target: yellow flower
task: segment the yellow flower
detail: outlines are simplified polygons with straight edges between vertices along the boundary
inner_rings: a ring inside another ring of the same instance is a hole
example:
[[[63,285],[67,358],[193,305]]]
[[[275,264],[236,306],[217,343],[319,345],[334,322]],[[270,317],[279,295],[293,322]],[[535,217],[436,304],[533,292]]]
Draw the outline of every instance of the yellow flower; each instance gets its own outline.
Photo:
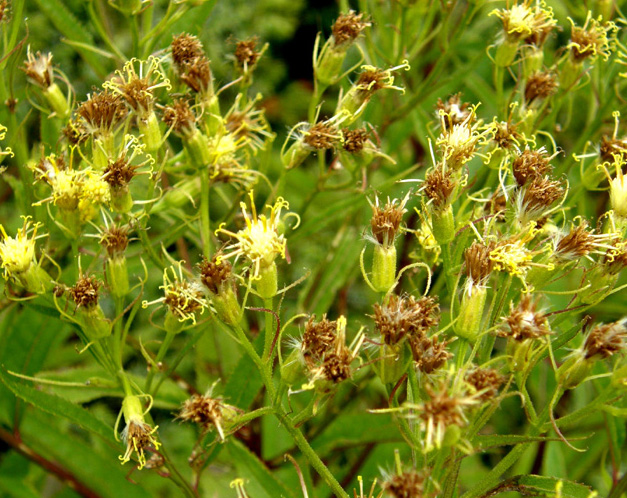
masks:
[[[238,241],[226,248],[224,258],[243,256],[251,262],[254,268],[252,274],[253,278],[258,278],[261,270],[265,269],[271,266],[278,255],[285,259],[286,241],[284,235],[279,233],[279,224],[281,220],[281,210],[289,208],[289,203],[280,196],[273,206],[268,206],[271,210],[269,218],[263,214],[258,215],[255,207],[253,190],[249,194],[251,206],[251,215],[247,211],[245,202],[240,203],[247,227],[235,233],[225,229],[223,223],[215,233],[223,232]]]
[[[513,40],[522,40],[535,35],[540,32],[549,31],[558,23],[553,17],[552,9],[548,8],[544,2],[536,1],[536,5],[532,7],[532,0],[526,0],[521,4],[515,4],[511,8],[492,11],[489,15],[495,15],[500,18],[503,23],[503,28],[506,38]]]
[[[1,224],[0,227],[0,232],[2,236],[0,243],[0,266],[4,271],[4,275],[7,279],[26,272],[35,261],[35,244],[37,229],[42,225],[39,223],[32,224],[29,216],[23,216],[23,227],[18,230],[15,237],[9,237]]]
[[[615,23],[609,21],[603,22],[602,17],[596,19],[592,18],[592,12],[589,11],[583,27],[576,26],[573,20],[569,18],[572,26],[571,41],[567,47],[571,50],[571,55],[575,61],[580,62],[588,58],[594,60],[598,55],[602,56],[604,60],[608,60],[614,47],[614,35],[618,29]]]

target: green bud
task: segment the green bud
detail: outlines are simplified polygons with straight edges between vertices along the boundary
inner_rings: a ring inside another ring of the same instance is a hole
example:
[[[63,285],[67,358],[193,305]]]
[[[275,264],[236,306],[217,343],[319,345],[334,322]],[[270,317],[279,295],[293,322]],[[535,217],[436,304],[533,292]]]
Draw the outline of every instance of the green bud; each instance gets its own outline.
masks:
[[[285,168],[289,170],[294,168],[300,165],[309,155],[311,151],[308,147],[305,146],[302,140],[297,140],[289,147],[285,154],[282,154],[282,161]]]
[[[442,442],[442,447],[453,447],[461,438],[461,428],[458,426],[453,424],[448,426],[445,431],[445,433]]]
[[[88,308],[82,307],[78,308],[75,317],[89,342],[95,341],[109,337],[112,330],[110,321],[105,316],[99,304],[97,304]]]
[[[162,137],[158,119],[154,111],[149,114],[147,118],[138,120],[138,129],[140,134],[143,135],[143,142],[146,146],[146,152],[150,153],[159,149],[162,144]]]
[[[143,420],[144,412],[143,406],[139,396],[134,395],[130,395],[124,397],[122,404],[122,409],[124,418],[127,423],[132,420]]]
[[[264,299],[269,299],[275,296],[278,290],[278,275],[276,263],[272,261],[271,265],[260,270],[259,277],[256,281],[256,288],[259,295]]]
[[[208,141],[205,135],[202,134],[196,127],[189,136],[183,136],[183,144],[193,166],[198,169],[208,166],[211,160],[211,155],[209,150]]]
[[[183,329],[184,325],[184,321],[182,321],[168,309],[165,316],[164,321],[164,328],[168,334],[176,334],[180,333]]]
[[[128,186],[118,187],[111,187],[110,190],[111,197],[110,204],[110,208],[114,211],[120,213],[127,213],[131,211],[133,204],[133,200]]]
[[[560,73],[560,87],[565,90],[570,89],[579,79],[582,73],[583,67],[583,62],[574,61],[571,56],[569,57],[563,67]]]
[[[524,371],[529,366],[534,340],[532,339],[527,339],[522,341],[518,341],[510,338],[507,343],[506,352],[509,367],[512,372],[517,372]]]
[[[450,243],[455,238],[455,224],[452,206],[450,205],[443,210],[434,210],[432,216],[432,233],[438,244],[442,245]]]
[[[54,282],[48,273],[37,264],[32,264],[23,272],[16,274],[16,278],[21,285],[29,292],[37,294],[43,294],[52,291],[54,287]]]
[[[117,298],[121,298],[127,295],[129,291],[129,283],[127,265],[125,257],[117,257],[112,259],[108,259],[106,265],[106,273],[110,294]]]
[[[220,320],[226,324],[231,325],[237,325],[241,319],[241,310],[235,293],[233,289],[229,284],[220,289],[220,293],[213,295],[212,293],[212,303]]]
[[[109,158],[114,156],[115,140],[112,134],[109,133],[93,139],[92,144],[92,163],[95,169],[99,171],[104,171],[107,167],[109,163]]]
[[[373,368],[381,380],[385,384],[395,384],[403,374],[407,371],[411,358],[408,349],[403,342],[393,345],[383,344],[380,348],[379,360],[373,364]]]
[[[611,385],[616,389],[623,391],[627,390],[627,365],[617,368],[613,373],[611,379]]]
[[[457,336],[474,343],[480,333],[482,320],[487,294],[487,288],[484,286],[472,286],[469,292],[464,292],[462,298],[461,306],[455,326],[455,332]]]
[[[565,389],[573,389],[583,382],[588,375],[594,363],[591,359],[587,359],[580,353],[576,353],[568,358],[559,368],[556,374],[556,378],[559,384]]]
[[[337,82],[341,74],[342,67],[346,54],[346,48],[335,47],[329,39],[325,44],[322,50],[322,54],[314,68],[316,80],[320,83],[322,87],[327,87]]]
[[[43,94],[46,99],[58,118],[63,119],[67,118],[70,114],[70,110],[68,102],[65,96],[56,83],[52,83],[50,86],[43,90]]]
[[[524,48],[523,57],[523,74],[525,80],[529,78],[532,74],[539,71],[543,68],[544,58],[544,53],[542,48],[531,45]]]
[[[372,265],[372,284],[377,291],[385,293],[389,291],[396,282],[396,272],[397,256],[396,249],[394,245],[387,247],[377,244],[374,249]]]
[[[166,191],[159,201],[156,202],[150,214],[157,214],[179,208],[191,203],[193,199],[197,199],[200,194],[200,182],[199,178],[192,178],[181,181],[172,188]]]
[[[293,385],[302,380],[305,375],[303,365],[300,360],[301,352],[299,349],[294,349],[284,361],[280,369],[281,379],[289,386]]]
[[[495,63],[497,67],[509,67],[513,62],[517,53],[519,45],[519,41],[517,40],[512,41],[505,39],[498,47],[496,52],[495,59]]]

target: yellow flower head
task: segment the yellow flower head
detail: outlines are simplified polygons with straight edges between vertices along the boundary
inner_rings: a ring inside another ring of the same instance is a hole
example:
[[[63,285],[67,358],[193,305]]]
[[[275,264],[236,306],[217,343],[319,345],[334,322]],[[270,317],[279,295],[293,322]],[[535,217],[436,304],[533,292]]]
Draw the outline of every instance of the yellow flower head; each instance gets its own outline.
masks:
[[[155,435],[158,427],[152,427],[144,421],[145,414],[139,396],[126,396],[123,401],[122,410],[126,424],[125,428],[122,432],[122,437],[127,446],[124,455],[118,456],[122,464],[129,462],[134,452],[136,453],[139,466],[141,470],[146,464],[145,450],[153,451],[157,451],[161,445],[158,441]],[[151,408],[149,407],[146,412]]]
[[[143,301],[142,305],[143,309],[150,305],[158,303],[164,303],[170,313],[176,317],[181,322],[189,320],[196,324],[196,315],[199,311],[201,315],[207,306],[201,286],[195,282],[190,282],[184,278],[181,264],[179,261],[178,266],[178,270],[173,266],[164,270],[163,279],[163,285],[158,287],[164,291],[164,296],[151,302]]]
[[[536,1],[532,7],[532,0],[526,0],[522,3],[513,5],[510,9],[497,9],[491,12],[490,15],[495,15],[501,19],[505,36],[508,40],[518,41],[537,36],[542,38],[542,34],[550,32],[557,23],[553,16],[552,9],[548,8],[545,2]]]
[[[480,132],[472,124],[475,118],[476,107],[471,109],[467,117],[463,122],[447,127],[446,122],[450,116],[445,111],[439,110],[442,122],[442,132],[436,143],[445,159],[447,165],[454,169],[458,169],[471,160],[477,153],[477,147],[486,142],[487,131]]]
[[[23,226],[17,232],[16,237],[9,237],[1,224],[0,231],[3,240],[0,240],[0,266],[4,271],[4,277],[8,279],[25,272],[35,261],[35,244],[37,229],[42,225],[38,223],[33,224],[27,216],[23,218]]]
[[[568,46],[575,61],[580,62],[588,58],[594,60],[598,55],[602,56],[604,60],[608,60],[614,46],[614,35],[618,29],[615,23],[609,21],[603,22],[601,16],[597,19],[592,18],[592,14],[589,10],[584,26],[580,27],[576,26],[573,20],[569,18],[572,28],[571,41]]]
[[[253,190],[249,192],[251,208],[251,214],[247,213],[247,205],[242,201],[241,206],[246,224],[245,228],[236,233],[223,229],[224,223],[216,232],[224,233],[238,240],[226,249],[225,259],[234,255],[237,259],[242,255],[253,264],[253,278],[257,278],[261,270],[270,267],[278,255],[285,259],[286,241],[284,235],[279,233],[279,225],[281,221],[281,210],[290,208],[287,201],[279,197],[273,206],[267,206],[271,210],[269,218],[263,214],[258,215],[255,207]]]
[[[153,111],[153,105],[155,100],[154,91],[159,88],[164,87],[169,91],[171,87],[170,81],[161,70],[159,61],[156,57],[151,57],[146,61],[144,61],[134,58],[127,62],[121,71],[116,71],[116,77],[104,83],[102,87],[118,95],[122,96],[132,110],[137,114],[140,119],[146,119]]]

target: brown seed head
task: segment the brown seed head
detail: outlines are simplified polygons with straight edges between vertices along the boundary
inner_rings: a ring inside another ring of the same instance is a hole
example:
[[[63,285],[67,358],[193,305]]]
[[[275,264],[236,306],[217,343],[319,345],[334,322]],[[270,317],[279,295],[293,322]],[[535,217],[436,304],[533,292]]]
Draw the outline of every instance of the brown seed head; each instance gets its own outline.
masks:
[[[525,102],[529,105],[536,100],[542,101],[555,93],[558,87],[558,83],[556,75],[551,72],[548,71],[544,72],[536,72],[530,76],[527,80],[525,88]]]
[[[426,478],[426,474],[423,472],[418,472],[414,470],[402,472],[400,475],[396,473],[390,476],[388,480],[383,483],[383,488],[394,498],[421,498],[426,495],[424,487]]]
[[[595,241],[593,235],[594,231],[587,231],[587,222],[583,222],[578,226],[573,226],[568,234],[562,237],[557,244],[555,251],[556,256],[562,259],[569,260],[575,260],[587,255],[595,248]]]
[[[481,392],[480,398],[482,401],[486,401],[497,396],[499,388],[506,379],[497,370],[490,368],[476,368],[467,374],[465,379],[467,383],[473,387],[477,393]]]
[[[363,101],[368,99],[377,91],[385,88],[386,84],[389,79],[389,72],[379,69],[367,69],[360,74],[356,84],[362,94],[363,93],[362,97]]]
[[[332,149],[338,144],[341,139],[341,135],[336,128],[325,121],[321,121],[313,125],[305,132],[303,140],[305,144],[314,149],[322,150],[327,149]]]
[[[409,342],[414,362],[416,367],[425,374],[430,374],[444,365],[449,358],[453,356],[446,348],[450,341],[444,341],[440,342],[436,336],[430,338],[425,335],[410,336]]]
[[[311,366],[320,361],[329,353],[333,350],[333,346],[336,340],[337,322],[328,320],[325,314],[319,322],[315,322],[315,315],[312,315],[306,323],[301,345],[301,350],[307,364]]]
[[[522,196],[522,210],[530,215],[534,215],[542,212],[547,209],[555,202],[563,196],[563,189],[560,181],[555,181],[547,177],[537,177],[532,180],[530,184],[526,187]]]
[[[137,166],[131,165],[126,158],[121,157],[114,161],[110,161],[104,172],[103,179],[114,189],[126,188],[136,173]]]
[[[82,275],[78,280],[74,286],[69,289],[70,296],[71,296],[77,307],[83,307],[87,309],[90,309],[96,306],[98,302],[98,291],[100,284],[94,275],[90,276]]]
[[[505,221],[505,213],[507,206],[507,200],[505,196],[501,193],[500,189],[491,195],[490,199],[485,205],[484,211],[488,214],[495,215],[497,221]]]
[[[232,285],[233,282],[232,269],[231,263],[227,260],[222,258],[220,254],[215,254],[210,261],[205,257],[198,266],[200,271],[200,275],[201,281],[210,292],[215,295],[220,294],[224,289],[224,285]]]
[[[517,126],[508,122],[500,121],[502,122],[495,123],[494,134],[493,139],[499,148],[507,150],[517,143],[521,137],[517,130]]]
[[[79,121],[70,120],[66,126],[62,129],[62,133],[68,141],[71,146],[79,145],[85,142],[88,138],[88,134],[86,129],[83,124]]]
[[[575,61],[580,62],[588,58],[594,58],[599,54],[605,56],[609,55],[608,29],[595,19],[591,19],[591,22],[587,22],[583,27],[573,26],[572,30],[570,47],[572,56]]]
[[[171,287],[166,289],[164,302],[172,314],[178,317],[194,316],[192,315],[203,308],[203,294],[199,287],[195,286],[185,280],[181,280]]]
[[[546,151],[543,149],[535,150],[526,149],[514,159],[512,167],[514,176],[519,186],[523,186],[530,180],[543,176],[551,171],[552,167],[549,162]]]
[[[211,87],[212,77],[209,60],[203,55],[184,65],[180,71],[180,78],[189,88],[198,93],[205,93]]]
[[[370,22],[364,21],[362,13],[357,14],[353,11],[349,11],[348,13],[340,15],[337,19],[332,28],[333,38],[333,42],[335,46],[348,45],[352,44],[366,27],[370,26]]]
[[[251,37],[251,38],[237,42],[234,55],[238,65],[243,68],[249,68],[255,65],[259,58],[261,53],[257,51],[257,47],[258,37]]]
[[[605,359],[623,350],[625,346],[625,339],[627,336],[627,329],[624,322],[620,321],[609,324],[598,325],[589,332],[584,343],[583,348],[585,352],[585,358],[588,359],[597,356]]]
[[[107,251],[109,259],[121,256],[127,248],[129,240],[128,235],[130,229],[126,226],[121,226],[113,224],[103,232],[100,238],[100,243]]]
[[[110,132],[127,116],[127,110],[121,97],[107,90],[89,95],[88,100],[80,105],[78,109],[78,115],[84,120],[88,133]]]
[[[146,110],[151,109],[155,99],[151,89],[150,88],[150,82],[147,77],[141,78],[137,76],[133,76],[129,81],[120,85],[120,90],[124,99],[133,110],[138,113],[144,113]]]
[[[352,374],[350,365],[354,359],[350,350],[345,345],[341,345],[325,355],[323,360],[322,369],[324,378],[335,383],[339,383],[350,378]]]
[[[223,406],[221,400],[197,394],[194,394],[191,398],[185,401],[177,418],[187,422],[192,422],[201,425],[206,430],[214,426],[221,426],[222,412]]]
[[[367,141],[368,137],[368,133],[365,128],[353,130],[347,129],[349,128],[344,128],[341,132],[343,139],[343,149],[348,152],[352,154],[358,154],[363,150],[364,146]]]
[[[379,207],[377,198],[376,203],[372,205],[373,213],[371,220],[371,228],[373,237],[377,242],[385,247],[393,245],[395,239],[399,232],[403,216],[406,211],[405,206],[406,199],[399,201],[395,199],[391,201],[389,199],[384,208]]]
[[[462,404],[460,399],[452,397],[443,389],[436,393],[428,384],[426,387],[430,399],[424,403],[422,412],[418,415],[426,425],[445,428],[452,425],[463,426],[465,422],[462,410]]]
[[[418,337],[425,335],[428,330],[438,325],[440,317],[438,304],[436,298],[425,296],[417,300],[413,296],[401,297],[390,295],[386,304],[382,306],[377,303],[374,307],[374,319],[377,330],[381,335],[385,343],[389,345],[394,345],[409,336]]]
[[[619,139],[603,136],[599,148],[599,154],[602,161],[611,163],[617,160],[624,160],[627,156],[627,140],[623,139]]]
[[[486,245],[480,242],[475,241],[470,247],[466,249],[464,253],[465,267],[466,274],[472,283],[471,285],[480,286],[485,286],[493,270],[493,263],[490,257],[490,252],[494,249],[495,245],[492,241]]]
[[[516,308],[512,308],[509,316],[503,318],[505,328],[501,330],[498,334],[503,337],[508,337],[520,342],[529,339],[536,339],[551,334],[546,316],[542,313],[537,311],[537,303],[533,301],[529,294],[523,294],[521,298],[520,302]]]
[[[441,210],[447,208],[451,200],[450,198],[456,186],[452,173],[449,169],[445,169],[437,166],[426,175],[424,186],[424,194],[432,201],[433,205],[437,210]]]
[[[170,105],[163,108],[163,121],[168,128],[172,128],[174,132],[180,135],[186,135],[192,132],[196,127],[196,118],[186,99],[177,99]]]
[[[190,35],[182,32],[181,34],[174,36],[170,47],[174,64],[179,71],[189,64],[193,63],[193,61],[200,57],[204,57],[204,53],[202,44],[196,36]]]
[[[36,85],[45,90],[53,84],[54,78],[52,63],[52,53],[42,54],[40,51],[33,55],[29,47],[27,54],[27,59],[21,69],[25,72],[27,77],[31,83]]]

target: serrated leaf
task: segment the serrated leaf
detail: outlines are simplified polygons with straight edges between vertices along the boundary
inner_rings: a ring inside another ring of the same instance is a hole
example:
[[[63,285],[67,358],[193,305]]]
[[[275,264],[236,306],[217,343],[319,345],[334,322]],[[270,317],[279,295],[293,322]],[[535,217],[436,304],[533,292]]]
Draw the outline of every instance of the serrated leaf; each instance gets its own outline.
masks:
[[[86,409],[56,395],[46,393],[35,389],[25,381],[17,379],[9,374],[4,368],[0,368],[0,381],[18,397],[43,411],[52,415],[64,418],[76,424],[84,429],[101,437],[106,441],[114,445],[119,445],[115,441],[112,428],[94,416]]]
[[[293,497],[294,495],[277,480],[257,457],[252,453],[240,442],[232,437],[227,447],[232,461],[235,465],[239,474],[246,477],[247,482],[246,487],[251,496],[272,498]]]

